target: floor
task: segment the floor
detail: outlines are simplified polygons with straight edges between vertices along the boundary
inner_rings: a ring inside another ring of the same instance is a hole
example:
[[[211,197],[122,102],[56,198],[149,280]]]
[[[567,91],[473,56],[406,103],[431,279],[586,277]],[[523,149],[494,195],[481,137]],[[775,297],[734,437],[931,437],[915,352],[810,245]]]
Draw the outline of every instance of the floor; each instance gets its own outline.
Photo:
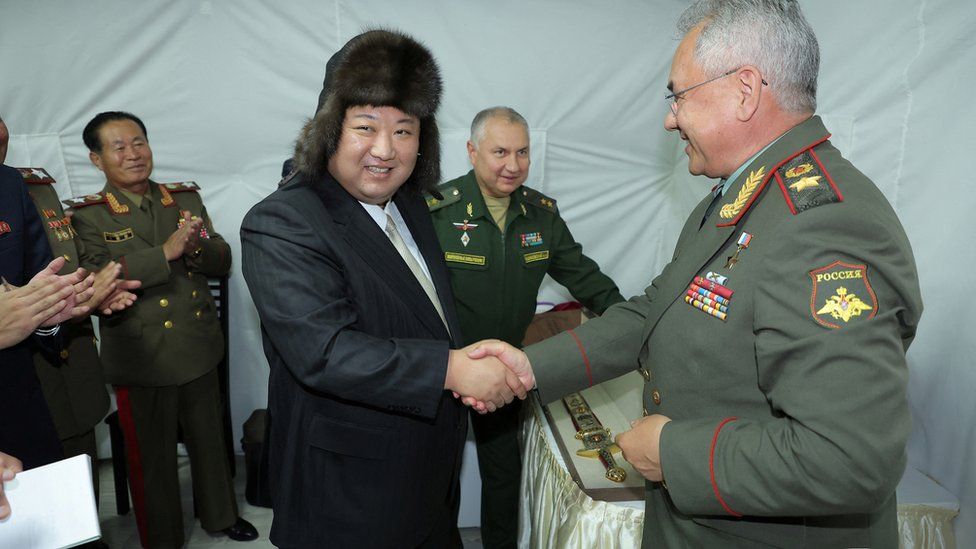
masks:
[[[228,547],[239,547],[243,549],[261,549],[274,547],[267,537],[270,530],[273,514],[270,509],[249,505],[244,499],[244,467],[243,458],[239,456],[237,466],[238,473],[235,479],[236,492],[238,496],[238,504],[241,516],[255,525],[260,535],[254,542],[242,543],[235,542],[225,537],[213,537],[201,528],[192,516],[192,494],[189,463],[186,457],[181,458],[179,467],[187,543],[186,547],[195,549]],[[133,511],[121,516],[116,514],[116,502],[112,469],[110,460],[101,460],[100,465],[100,501],[99,518],[104,542],[113,549],[138,549],[140,545]],[[480,528],[462,528],[461,533],[464,549],[481,549]]]

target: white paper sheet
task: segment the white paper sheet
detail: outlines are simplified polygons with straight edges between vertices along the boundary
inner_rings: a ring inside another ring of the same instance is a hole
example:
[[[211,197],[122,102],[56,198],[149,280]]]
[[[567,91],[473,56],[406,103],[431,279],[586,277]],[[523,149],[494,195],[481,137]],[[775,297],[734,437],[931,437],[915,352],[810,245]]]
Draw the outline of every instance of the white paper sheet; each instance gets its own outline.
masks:
[[[10,518],[0,522],[0,547],[28,549],[50,549],[71,547],[100,538],[101,534],[93,492],[90,457],[86,455],[80,455],[20,473],[12,481],[4,483],[4,489],[11,508]]]

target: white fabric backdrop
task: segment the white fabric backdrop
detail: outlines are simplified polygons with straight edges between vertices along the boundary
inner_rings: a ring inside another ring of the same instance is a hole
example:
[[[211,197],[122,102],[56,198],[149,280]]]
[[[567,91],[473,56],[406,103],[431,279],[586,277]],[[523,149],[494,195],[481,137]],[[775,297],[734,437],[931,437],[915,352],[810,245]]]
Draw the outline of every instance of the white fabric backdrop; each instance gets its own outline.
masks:
[[[99,190],[104,178],[89,162],[80,135],[85,122],[102,110],[130,110],[145,119],[155,154],[157,181],[197,180],[216,225],[239,257],[238,227],[246,210],[275,188],[280,167],[302,123],[315,106],[327,58],[349,38],[367,26],[386,25],[410,32],[432,48],[442,67],[446,93],[439,117],[443,138],[445,180],[468,170],[462,146],[471,117],[482,107],[507,103],[525,114],[533,128],[532,173],[527,183],[556,198],[576,237],[628,295],[639,292],[669,258],[681,221],[713,182],[689,177],[678,138],[662,130],[666,77],[675,42],[673,23],[686,2],[675,0],[624,0],[598,3],[551,0],[485,2],[438,0],[405,3],[395,0],[261,2],[257,0],[217,1],[32,0],[0,0],[0,111],[13,134],[8,164],[47,167],[58,179],[58,191],[65,197]],[[967,0],[802,0],[821,42],[820,110],[842,151],[877,182],[899,213],[916,251],[926,309],[910,358],[914,429],[909,459],[961,498],[957,532],[960,547],[976,546],[976,435],[976,371],[972,368],[976,347],[968,278],[976,266],[970,221],[976,202],[970,158],[976,115],[969,102],[976,80],[976,6]],[[247,414],[265,404],[267,371],[256,314],[236,266],[231,282],[231,362],[235,439]],[[547,285],[541,300],[562,301],[564,290]]]

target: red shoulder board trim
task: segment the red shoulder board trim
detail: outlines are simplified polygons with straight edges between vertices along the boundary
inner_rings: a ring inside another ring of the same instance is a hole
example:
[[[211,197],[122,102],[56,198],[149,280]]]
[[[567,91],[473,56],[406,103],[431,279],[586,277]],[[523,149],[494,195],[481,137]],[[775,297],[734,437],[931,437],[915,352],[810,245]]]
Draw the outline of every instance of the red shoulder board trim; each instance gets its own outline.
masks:
[[[736,225],[739,221],[756,201],[775,174],[778,177],[778,172],[780,168],[802,154],[808,151],[812,153],[812,149],[831,138],[829,133],[827,135],[808,145],[794,152],[774,165],[768,172],[764,172],[762,168],[753,172],[750,176],[755,175],[763,178],[760,184],[747,195],[747,197],[739,196],[735,198],[736,201],[745,200],[745,204],[741,208],[732,210],[735,214],[730,221],[722,223],[718,223],[716,227],[726,227]],[[744,186],[739,193],[740,195],[747,190]],[[725,217],[721,215],[720,210],[720,217]]]
[[[810,148],[781,165],[775,173],[776,179],[792,214],[796,215],[806,210],[827,204],[842,202],[843,197],[832,178],[825,168],[814,150]]]
[[[193,181],[187,181],[185,182],[181,182],[160,184],[161,187],[172,193],[180,192],[199,191],[200,187]]]
[[[35,168],[26,167],[22,168],[16,168],[21,174],[26,184],[51,184],[55,183],[55,179],[47,172],[42,168]]]
[[[61,202],[67,207],[76,209],[98,204],[102,204],[107,202],[107,198],[104,193],[99,193],[86,195],[67,199]]]

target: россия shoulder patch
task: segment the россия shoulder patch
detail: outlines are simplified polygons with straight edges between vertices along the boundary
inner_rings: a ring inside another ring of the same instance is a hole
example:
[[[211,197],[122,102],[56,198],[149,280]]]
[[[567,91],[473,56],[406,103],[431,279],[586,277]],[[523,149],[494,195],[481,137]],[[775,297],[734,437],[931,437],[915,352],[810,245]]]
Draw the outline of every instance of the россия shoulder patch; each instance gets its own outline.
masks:
[[[869,281],[867,264],[850,264],[838,260],[828,265],[809,271],[812,282],[812,289],[810,299],[810,307],[813,318],[820,325],[834,329],[842,328],[850,324],[867,320],[875,316],[879,310],[877,297]]]

